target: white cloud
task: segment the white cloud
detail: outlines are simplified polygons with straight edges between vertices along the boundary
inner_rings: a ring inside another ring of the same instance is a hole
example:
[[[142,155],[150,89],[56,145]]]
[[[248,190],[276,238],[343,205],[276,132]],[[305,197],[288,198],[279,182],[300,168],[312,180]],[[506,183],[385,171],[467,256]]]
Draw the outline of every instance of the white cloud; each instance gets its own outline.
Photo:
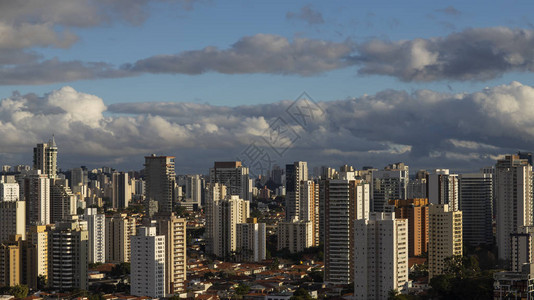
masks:
[[[60,148],[60,156],[72,166],[91,162],[98,165],[108,162],[121,162],[131,168],[141,168],[143,155],[154,153],[176,155],[179,164],[193,168],[202,168],[219,159],[236,159],[248,145],[269,133],[269,124],[278,117],[284,118],[298,134],[298,138],[283,156],[275,156],[278,165],[294,160],[307,160],[314,164],[349,164],[382,166],[392,161],[406,161],[414,167],[447,167],[474,170],[493,163],[493,159],[504,153],[534,149],[534,112],[529,101],[534,98],[534,88],[517,82],[506,85],[498,86],[471,94],[445,94],[427,90],[410,93],[389,90],[359,98],[320,103],[325,115],[304,128],[292,121],[286,110],[291,102],[283,101],[270,104],[227,107],[188,103],[131,103],[106,105],[100,97],[79,92],[67,86],[40,97],[30,94],[22,96],[16,94],[0,101],[0,145],[1,158],[29,152],[36,143],[47,140],[54,133]],[[26,161],[31,160],[27,153]]]

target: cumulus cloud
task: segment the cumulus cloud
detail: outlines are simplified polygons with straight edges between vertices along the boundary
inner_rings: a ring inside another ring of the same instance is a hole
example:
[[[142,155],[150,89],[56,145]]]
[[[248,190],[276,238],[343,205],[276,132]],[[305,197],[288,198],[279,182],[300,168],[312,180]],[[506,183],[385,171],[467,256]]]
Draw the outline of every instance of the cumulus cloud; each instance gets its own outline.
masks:
[[[497,27],[495,28],[477,28],[469,29],[443,37],[397,41],[374,40],[358,45],[356,55],[352,58],[362,67],[357,71],[361,74],[373,74],[393,76],[403,81],[469,80],[489,80],[500,76],[507,72],[518,71],[531,72],[534,68],[534,54],[531,50],[534,46],[534,31],[530,30]]]
[[[321,12],[314,10],[310,4],[306,5],[301,8],[300,12],[287,12],[286,14],[286,18],[289,19],[295,19],[302,20],[306,22],[310,25],[319,24],[323,24],[324,22],[323,16],[322,16]]]
[[[338,43],[302,38],[297,38],[291,41],[282,36],[267,34],[256,34],[258,35],[244,37],[227,49],[222,50],[215,47],[207,47],[201,50],[186,51],[175,55],[159,55],[137,61],[131,68],[133,71],[155,73],[171,73],[197,75],[207,72],[217,72],[227,74],[264,73],[310,75],[344,67],[348,65],[346,59],[352,50],[350,41]]]
[[[100,97],[80,92],[68,87],[53,91],[43,96],[15,94],[0,101],[0,159],[6,163],[19,153],[27,153],[26,161],[30,160],[29,150],[38,142],[45,141],[54,133],[59,144],[62,161],[68,167],[84,164],[120,163],[122,167],[134,169],[141,168],[143,156],[152,153],[176,155],[178,167],[201,172],[214,161],[241,158],[252,143],[271,155],[273,161],[280,164],[295,160],[308,160],[313,165],[350,163],[360,167],[364,165],[382,166],[392,161],[405,161],[415,168],[448,167],[452,169],[471,170],[494,163],[495,158],[502,154],[534,148],[534,110],[530,102],[534,97],[534,88],[517,82],[513,82],[469,94],[452,94],[423,90],[408,93],[403,91],[387,90],[370,96],[319,103],[324,115],[303,127],[292,120],[287,109],[293,102],[286,100],[270,104],[229,107],[187,103],[125,103],[106,106]],[[277,155],[271,147],[275,141],[269,140],[275,120],[282,120],[289,126],[285,129],[298,133],[285,152]]]

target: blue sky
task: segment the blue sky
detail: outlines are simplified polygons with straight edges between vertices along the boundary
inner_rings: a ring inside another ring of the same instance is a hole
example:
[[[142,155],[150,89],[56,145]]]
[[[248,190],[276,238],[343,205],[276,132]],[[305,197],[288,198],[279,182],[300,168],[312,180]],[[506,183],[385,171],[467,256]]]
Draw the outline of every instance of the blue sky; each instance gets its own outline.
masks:
[[[384,166],[394,161],[405,161],[415,168],[448,167],[459,170],[473,170],[492,163],[500,154],[533,149],[530,108],[534,65],[534,19],[531,15],[534,5],[529,1],[368,1],[242,1],[189,0],[163,1],[139,0],[51,0],[46,2],[22,1],[0,3],[0,136],[5,143],[0,148],[0,164],[29,163],[31,147],[54,133],[62,151],[64,168],[86,164],[94,167],[106,164],[129,169],[141,168],[143,155],[156,153],[180,156],[177,162],[184,172],[198,172],[207,168],[215,160],[233,159],[255,138],[265,133],[273,119],[283,114],[285,107],[304,91],[323,106],[327,118],[300,133],[304,139],[277,163],[282,164],[298,159],[314,161],[316,166],[345,164]],[[478,119],[468,120],[456,107],[460,107]]]
[[[300,37],[338,42],[349,40],[359,43],[376,38],[394,41],[421,38],[440,37],[469,28],[504,26],[514,28],[529,28],[534,21],[528,14],[534,7],[529,1],[496,1],[489,5],[482,1],[456,1],[444,2],[422,1],[366,1],[359,3],[348,1],[268,1],[192,1],[191,7],[185,10],[183,5],[170,2],[149,2],[145,8],[146,20],[139,24],[131,24],[123,20],[111,20],[93,27],[84,28],[68,27],[80,39],[67,49],[48,47],[33,47],[29,49],[49,58],[56,57],[62,61],[77,60],[89,62],[105,62],[117,66],[155,55],[170,54],[212,46],[225,50],[244,36],[252,36],[259,33],[280,35],[289,39]],[[15,90],[25,93],[43,94],[68,84],[77,90],[98,95],[107,103],[157,101],[197,102],[218,105],[233,105],[263,103],[295,98],[303,90],[318,99],[327,101],[370,94],[389,88],[406,90],[423,89],[447,91],[451,88],[457,92],[478,90],[484,87],[509,82],[513,80],[532,81],[532,75],[521,73],[509,74],[494,80],[482,82],[473,81],[467,82],[453,80],[419,83],[406,83],[390,77],[377,75],[357,75],[357,67],[350,67],[309,76],[260,74],[241,74],[228,75],[211,72],[199,75],[166,74],[146,75],[124,78],[83,80],[42,85],[12,85],[0,87],[0,95],[7,97]],[[324,23],[311,24],[297,17],[287,18],[288,12],[298,14],[305,5],[323,16]],[[59,25],[58,30],[67,27]]]

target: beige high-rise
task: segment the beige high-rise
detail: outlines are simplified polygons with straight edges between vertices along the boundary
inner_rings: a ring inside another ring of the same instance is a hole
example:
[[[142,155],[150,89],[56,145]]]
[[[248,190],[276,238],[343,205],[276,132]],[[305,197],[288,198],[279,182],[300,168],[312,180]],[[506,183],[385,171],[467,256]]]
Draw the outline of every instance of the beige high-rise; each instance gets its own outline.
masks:
[[[186,230],[187,220],[184,218],[179,218],[173,214],[161,213],[155,216],[156,224],[157,234],[165,236],[165,245],[166,249],[165,254],[165,295],[171,295],[176,294],[185,290],[184,283],[186,279],[186,248],[186,237],[187,239]]]
[[[13,286],[21,284],[22,278],[22,243],[20,235],[14,235],[9,240],[2,243],[0,243],[0,287],[7,286]]]
[[[437,204],[435,205],[430,205],[429,212],[429,237],[428,254],[429,280],[435,276],[443,274],[444,268],[446,267],[445,262],[446,258],[453,256],[462,256],[462,211],[454,211],[446,204]]]
[[[131,248],[131,236],[136,235],[136,218],[132,216],[128,216],[127,214],[115,214],[114,216],[106,218],[106,223],[105,227],[106,233],[106,261],[115,263],[126,262],[130,262]]]
[[[38,287],[38,279],[41,275],[46,280],[48,277],[48,248],[49,234],[52,226],[38,225],[31,225],[28,230],[27,239],[25,243],[26,254],[25,255],[26,264],[25,269],[25,281],[28,286],[35,289]]]

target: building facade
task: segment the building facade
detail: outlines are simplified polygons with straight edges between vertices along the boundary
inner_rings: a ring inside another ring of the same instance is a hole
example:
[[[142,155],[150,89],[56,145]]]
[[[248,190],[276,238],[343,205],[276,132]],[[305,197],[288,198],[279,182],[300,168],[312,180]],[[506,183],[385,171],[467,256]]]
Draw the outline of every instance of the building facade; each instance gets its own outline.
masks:
[[[186,218],[179,218],[173,214],[163,213],[161,214],[157,214],[155,220],[157,230],[157,234],[165,237],[165,295],[171,295],[176,294],[185,290],[185,283],[187,272],[186,268],[187,252],[187,248],[186,244],[187,236],[186,232],[187,222]]]
[[[325,181],[325,258],[325,282],[340,284],[348,284],[353,281],[354,271],[354,220],[361,219],[368,219],[370,211],[370,189],[369,184],[355,179],[355,172],[340,172],[338,178]]]
[[[173,203],[175,199],[175,157],[171,156],[157,156],[153,154],[153,155],[145,157],[145,163],[146,187],[145,185],[146,200],[148,201],[153,200],[158,202],[158,212],[165,212],[169,213],[172,212]]]
[[[132,259],[131,266],[131,294],[139,297],[144,296],[154,298],[161,298],[165,297],[165,239],[164,235],[156,235],[156,227],[144,227],[139,228],[138,234],[132,237],[132,242],[131,255]]]
[[[260,262],[266,259],[266,223],[257,223],[257,218],[248,218],[246,223],[241,223],[237,224],[237,247],[238,259],[242,261],[255,262]]]
[[[446,204],[437,204],[435,205],[430,205],[429,212],[429,235],[428,256],[429,280],[435,276],[443,274],[446,264],[446,259],[452,256],[462,256],[462,211],[454,211]]]
[[[533,225],[533,212],[532,167],[526,159],[521,159],[516,155],[508,155],[503,159],[499,160],[496,165],[495,172],[495,192],[497,236],[498,258],[507,261],[511,258],[510,234],[517,232],[520,227]]]
[[[354,269],[355,273],[354,278],[354,299],[388,299],[388,294],[391,290],[404,291],[408,280],[408,220],[404,219],[395,219],[395,213],[371,213],[369,219],[365,219],[355,220],[354,230],[355,238],[358,242],[355,245],[354,253],[355,264]]]
[[[460,210],[462,211],[463,225],[463,244],[475,246],[483,244],[488,245],[493,244],[493,189],[493,174],[472,173],[470,174],[463,174],[459,175],[460,205]]]

